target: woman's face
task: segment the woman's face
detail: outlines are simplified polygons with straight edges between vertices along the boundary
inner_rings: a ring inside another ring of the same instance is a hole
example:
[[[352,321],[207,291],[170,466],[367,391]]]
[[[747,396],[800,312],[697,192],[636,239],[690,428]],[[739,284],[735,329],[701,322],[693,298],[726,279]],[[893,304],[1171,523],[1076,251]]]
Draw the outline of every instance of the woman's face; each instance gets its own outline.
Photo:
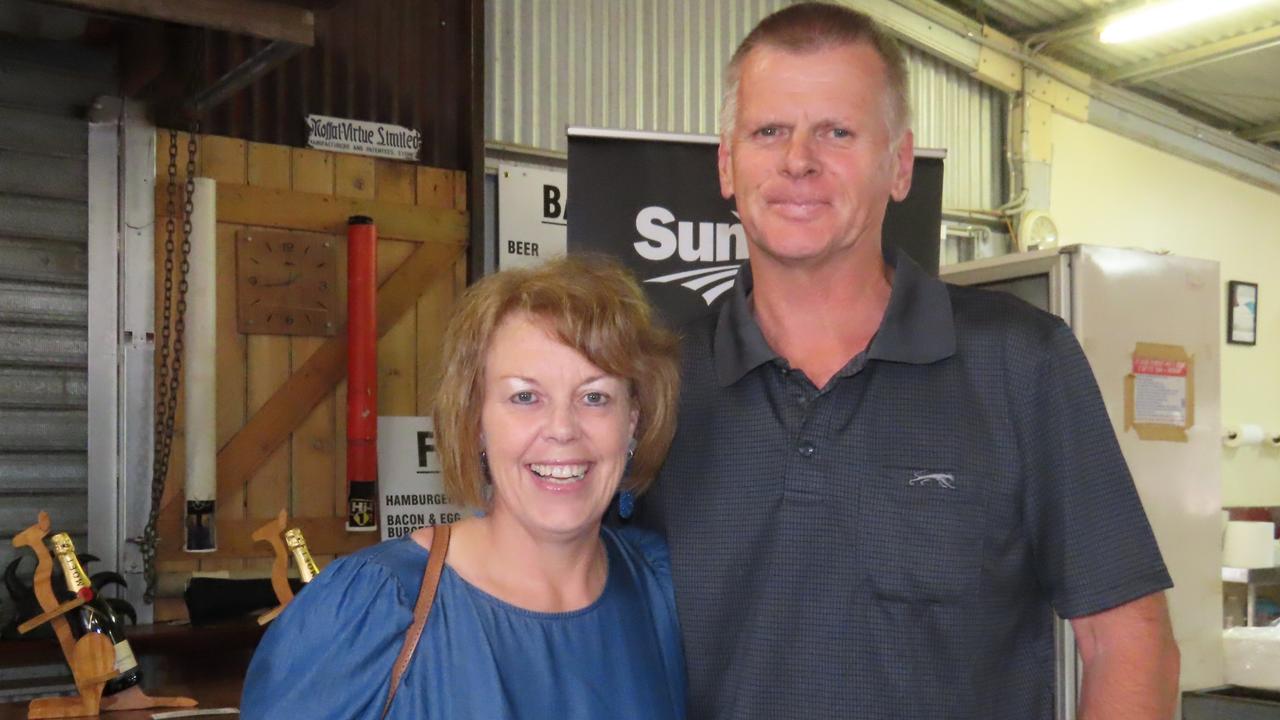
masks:
[[[603,372],[575,350],[563,344],[526,313],[514,313],[503,320],[493,335],[486,359],[481,429],[493,490],[491,514],[495,520],[514,519],[532,535],[566,540],[597,533],[602,515],[618,487],[626,465],[628,444],[636,428],[637,411],[631,402],[628,381]]]

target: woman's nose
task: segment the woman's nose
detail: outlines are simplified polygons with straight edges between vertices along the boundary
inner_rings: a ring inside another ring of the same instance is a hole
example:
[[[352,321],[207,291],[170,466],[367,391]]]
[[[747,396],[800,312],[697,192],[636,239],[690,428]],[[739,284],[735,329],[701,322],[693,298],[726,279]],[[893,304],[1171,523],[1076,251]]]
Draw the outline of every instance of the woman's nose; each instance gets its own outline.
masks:
[[[578,436],[580,427],[576,411],[572,403],[552,403],[544,435],[549,439],[561,442],[571,441]]]

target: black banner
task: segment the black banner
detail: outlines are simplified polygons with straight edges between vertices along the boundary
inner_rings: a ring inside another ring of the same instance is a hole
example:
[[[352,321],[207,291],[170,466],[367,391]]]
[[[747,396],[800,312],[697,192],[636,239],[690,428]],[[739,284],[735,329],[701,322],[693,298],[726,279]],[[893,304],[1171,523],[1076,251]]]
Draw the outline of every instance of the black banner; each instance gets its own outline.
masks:
[[[598,252],[617,256],[637,275],[653,302],[676,327],[718,305],[730,288],[738,265],[747,257],[747,240],[732,203],[720,197],[715,142],[700,142],[683,135],[676,140],[569,135],[568,195],[573,198],[573,214],[568,226],[567,247],[569,253]],[[903,249],[928,271],[936,275],[939,261],[943,160],[916,156],[911,192],[902,203],[890,203],[885,220],[884,241]]]

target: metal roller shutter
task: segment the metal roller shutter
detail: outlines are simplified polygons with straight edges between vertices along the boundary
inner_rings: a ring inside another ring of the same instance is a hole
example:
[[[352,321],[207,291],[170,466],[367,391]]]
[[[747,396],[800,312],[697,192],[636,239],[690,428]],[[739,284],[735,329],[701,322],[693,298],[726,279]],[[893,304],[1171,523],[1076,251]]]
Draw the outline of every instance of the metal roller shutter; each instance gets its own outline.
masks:
[[[57,530],[69,531],[83,547],[88,521],[86,482],[87,402],[87,123],[84,112],[94,97],[114,92],[110,63],[88,62],[83,50],[70,54],[59,44],[5,38],[0,44],[0,537],[6,539],[34,522],[39,509],[50,512]],[[0,544],[0,567],[7,566],[17,553],[7,541]],[[7,601],[0,608],[0,623],[6,622],[12,611]]]

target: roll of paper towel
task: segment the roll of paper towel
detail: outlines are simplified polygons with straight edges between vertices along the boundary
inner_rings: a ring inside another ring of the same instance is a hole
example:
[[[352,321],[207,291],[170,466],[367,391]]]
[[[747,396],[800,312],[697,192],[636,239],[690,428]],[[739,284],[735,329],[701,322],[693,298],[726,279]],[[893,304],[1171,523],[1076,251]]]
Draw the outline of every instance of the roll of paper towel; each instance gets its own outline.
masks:
[[[1256,446],[1271,440],[1262,426],[1255,424],[1243,424],[1225,426],[1223,441],[1227,447]]]
[[[1274,566],[1274,542],[1275,524],[1271,522],[1232,521],[1228,523],[1224,540],[1223,557],[1223,565],[1228,567],[1245,568],[1268,568]]]

